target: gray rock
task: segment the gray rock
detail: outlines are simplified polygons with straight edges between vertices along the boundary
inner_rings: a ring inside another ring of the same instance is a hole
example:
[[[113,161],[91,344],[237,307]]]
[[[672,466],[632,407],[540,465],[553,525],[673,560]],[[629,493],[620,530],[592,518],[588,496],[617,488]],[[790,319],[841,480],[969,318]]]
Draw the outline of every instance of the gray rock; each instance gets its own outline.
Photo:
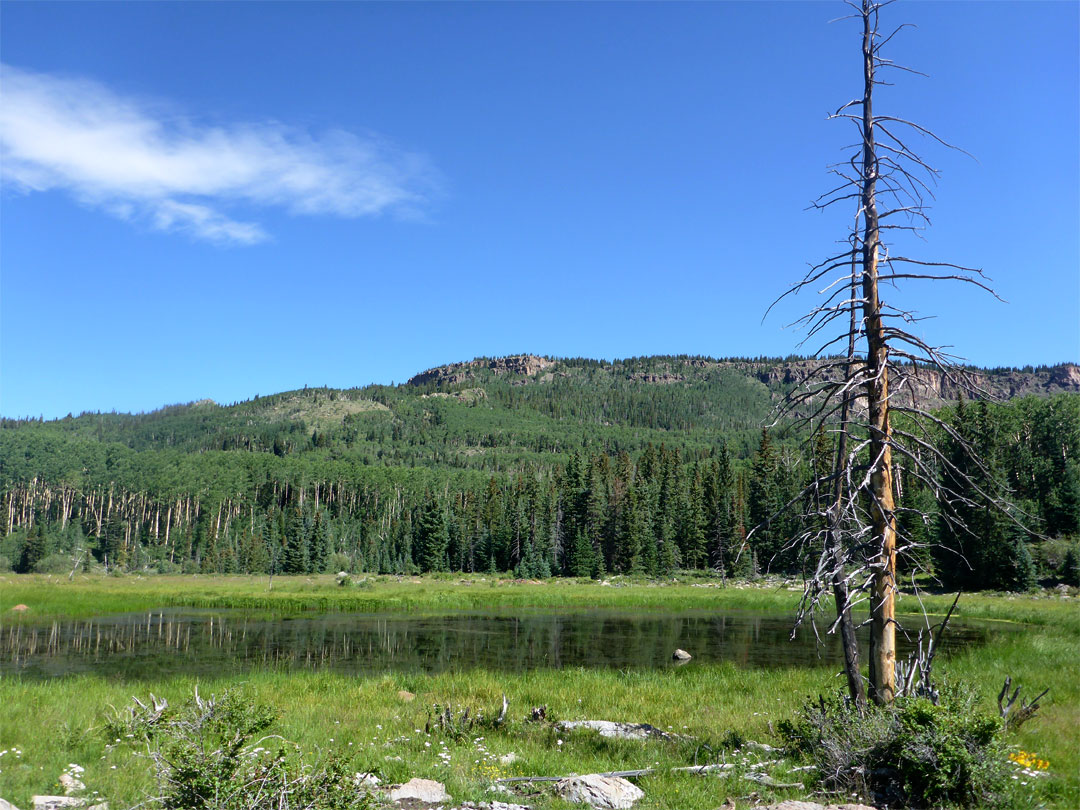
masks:
[[[64,791],[65,795],[70,796],[81,791],[85,790],[85,785],[82,781],[72,774],[64,771],[59,777],[59,782]]]
[[[452,802],[452,798],[447,792],[445,786],[441,783],[433,780],[414,778],[406,783],[389,791],[388,795],[391,801],[398,802],[410,800],[433,805]]]
[[[31,796],[31,801],[33,810],[62,810],[65,808],[78,808],[84,806],[85,801],[80,798],[65,796],[39,795]]]
[[[691,660],[692,656],[687,651],[680,649],[676,649],[672,656],[673,660],[680,661],[687,661]]]
[[[0,810],[19,810],[16,806],[9,802],[1,798],[0,799]]]
[[[564,778],[555,784],[555,791],[558,796],[571,803],[585,803],[599,810],[627,810],[644,796],[644,792],[625,779],[618,777],[606,777],[595,774]]]
[[[70,808],[86,808],[86,810],[109,810],[106,802],[91,805],[90,800],[83,798],[67,796],[35,795],[31,797],[31,801],[33,810],[66,810]]]
[[[746,741],[742,746],[744,750],[756,752],[756,753],[771,754],[777,753],[780,749],[779,749],[768,744],[751,741]]]
[[[628,723],[599,720],[585,720],[583,721],[562,721],[557,724],[558,728],[568,731],[572,731],[576,729],[588,729],[597,731],[600,736],[615,739],[628,739],[643,740],[651,738],[670,739],[674,736],[647,723]]]
[[[368,772],[366,773],[356,773],[353,781],[356,786],[363,788],[375,788],[381,784],[379,777],[372,773]]]

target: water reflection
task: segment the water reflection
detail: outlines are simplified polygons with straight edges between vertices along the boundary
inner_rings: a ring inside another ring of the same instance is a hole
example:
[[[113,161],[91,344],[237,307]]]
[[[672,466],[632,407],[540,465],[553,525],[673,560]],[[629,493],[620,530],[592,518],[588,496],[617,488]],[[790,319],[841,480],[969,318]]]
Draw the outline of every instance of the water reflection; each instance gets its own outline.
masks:
[[[611,611],[510,613],[497,611],[421,616],[374,614],[343,614],[274,618],[237,611],[199,611],[180,609],[33,625],[0,623],[0,674],[42,678],[89,672],[116,677],[226,674],[267,667],[367,674],[395,671],[435,672],[479,666],[503,671],[564,667],[657,668],[671,666],[671,652],[680,647],[693,653],[695,663],[728,661],[742,667],[789,667],[841,661],[837,640],[826,636],[822,647],[808,631],[789,642],[790,619],[744,612],[664,614]],[[985,628],[954,624],[946,641],[949,647],[980,642],[985,638]]]

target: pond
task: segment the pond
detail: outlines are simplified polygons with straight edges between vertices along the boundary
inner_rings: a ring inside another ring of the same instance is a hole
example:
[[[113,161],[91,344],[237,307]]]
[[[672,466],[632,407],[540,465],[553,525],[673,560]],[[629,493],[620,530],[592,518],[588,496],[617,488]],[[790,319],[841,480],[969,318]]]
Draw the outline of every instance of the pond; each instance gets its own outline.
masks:
[[[38,624],[0,623],[0,677],[16,675],[36,679],[90,672],[113,678],[166,677],[172,675],[227,675],[262,668],[324,670],[361,675],[403,671],[434,672],[475,668],[514,671],[542,668],[661,668],[673,666],[672,652],[679,647],[694,655],[689,666],[726,661],[740,667],[792,667],[842,663],[838,638],[823,635],[820,643],[807,628],[790,641],[791,619],[780,615],[733,611],[669,613],[606,610],[548,611],[496,610],[425,615],[393,614],[333,614],[274,617],[237,610],[168,609]],[[984,625],[953,623],[943,646],[947,649],[983,643],[989,630]],[[900,638],[902,656],[911,648]]]

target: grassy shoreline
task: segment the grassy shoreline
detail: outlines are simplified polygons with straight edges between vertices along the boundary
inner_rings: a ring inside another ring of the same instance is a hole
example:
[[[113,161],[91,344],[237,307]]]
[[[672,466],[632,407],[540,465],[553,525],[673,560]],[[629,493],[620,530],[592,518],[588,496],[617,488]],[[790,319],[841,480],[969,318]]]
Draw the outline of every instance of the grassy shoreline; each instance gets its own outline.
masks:
[[[476,669],[436,674],[399,674],[356,678],[327,672],[252,671],[240,677],[113,680],[91,675],[44,681],[0,678],[0,751],[0,797],[26,807],[30,794],[57,792],[56,778],[70,762],[86,767],[85,783],[105,795],[116,810],[134,805],[154,792],[140,752],[122,745],[106,752],[99,728],[105,713],[151,691],[178,705],[197,687],[203,695],[240,684],[255,698],[273,705],[281,715],[276,731],[315,755],[329,749],[346,757],[357,771],[375,770],[388,782],[419,776],[444,780],[456,801],[493,799],[486,789],[494,775],[541,775],[692,764],[700,742],[720,751],[729,732],[776,745],[775,721],[792,715],[806,699],[841,687],[830,666],[768,670],[692,662],[690,666],[666,671],[548,670],[508,673]],[[498,607],[757,610],[791,616],[799,594],[782,586],[701,587],[712,582],[628,583],[550,582],[539,584],[477,578],[380,579],[359,587],[338,588],[331,577],[276,578],[270,592],[265,578],[232,577],[66,578],[0,576],[0,623],[180,606],[261,608],[283,613],[332,610],[429,611]],[[1050,761],[1050,774],[1018,797],[1016,806],[1080,807],[1080,688],[1073,673],[1080,646],[1080,613],[1075,599],[974,595],[962,597],[958,612],[961,617],[1024,624],[1030,632],[1002,634],[988,643],[941,660],[937,677],[969,681],[979,690],[988,713],[1006,674],[1030,696],[1050,687],[1042,714],[1013,736],[1016,746]],[[770,790],[733,778],[664,774],[637,780],[647,796],[637,807],[707,810],[756,790],[774,799],[800,796],[797,790]],[[694,736],[696,743],[616,742],[585,734],[567,735],[523,720],[530,707],[545,704],[556,719],[600,719],[646,722]],[[433,702],[495,710],[504,692],[511,701],[509,721],[503,729],[457,739],[419,734]],[[923,597],[929,611],[943,614],[952,598],[944,595]],[[541,795],[521,800],[539,809],[562,806]],[[901,609],[916,610],[918,601],[905,596]],[[518,758],[507,766],[497,758],[513,751]],[[23,615],[9,609],[20,602],[31,608]],[[410,703],[397,696],[400,689],[416,694]]]
[[[428,575],[423,577],[357,576],[349,587],[337,587],[333,574],[274,578],[272,582],[266,577],[214,575],[128,576],[80,575],[70,581],[65,576],[0,574],[0,622],[33,621],[60,617],[73,618],[171,607],[252,609],[286,615],[310,612],[434,612],[496,608],[624,608],[638,610],[752,610],[793,615],[802,589],[796,581],[730,582],[725,586],[718,580],[695,575],[660,581],[615,577],[603,584],[589,580],[553,579],[542,581],[475,575]],[[980,593],[962,596],[955,617],[1036,625],[1064,626],[1080,634],[1080,601],[1048,595],[1036,596]],[[920,600],[930,617],[944,617],[955,595],[922,593],[921,597],[902,593],[897,602],[898,615],[920,615]],[[22,603],[30,608],[24,613],[11,614],[11,608]]]

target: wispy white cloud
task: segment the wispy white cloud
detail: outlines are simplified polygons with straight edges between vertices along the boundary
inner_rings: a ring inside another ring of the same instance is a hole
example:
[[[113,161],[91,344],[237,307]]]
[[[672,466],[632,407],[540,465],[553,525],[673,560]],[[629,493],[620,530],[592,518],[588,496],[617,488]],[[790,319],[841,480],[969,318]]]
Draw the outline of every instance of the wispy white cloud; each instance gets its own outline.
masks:
[[[157,106],[122,96],[94,81],[36,73],[5,65],[0,74],[0,166],[5,183],[25,192],[64,190],[80,201],[122,218],[141,221],[161,230],[187,232],[201,239],[224,243],[253,244],[269,237],[257,223],[235,220],[221,210],[241,206],[274,206],[293,213],[354,218],[389,213],[410,214],[425,206],[433,177],[423,157],[399,151],[378,138],[334,131],[317,138],[278,123],[205,125]]]

